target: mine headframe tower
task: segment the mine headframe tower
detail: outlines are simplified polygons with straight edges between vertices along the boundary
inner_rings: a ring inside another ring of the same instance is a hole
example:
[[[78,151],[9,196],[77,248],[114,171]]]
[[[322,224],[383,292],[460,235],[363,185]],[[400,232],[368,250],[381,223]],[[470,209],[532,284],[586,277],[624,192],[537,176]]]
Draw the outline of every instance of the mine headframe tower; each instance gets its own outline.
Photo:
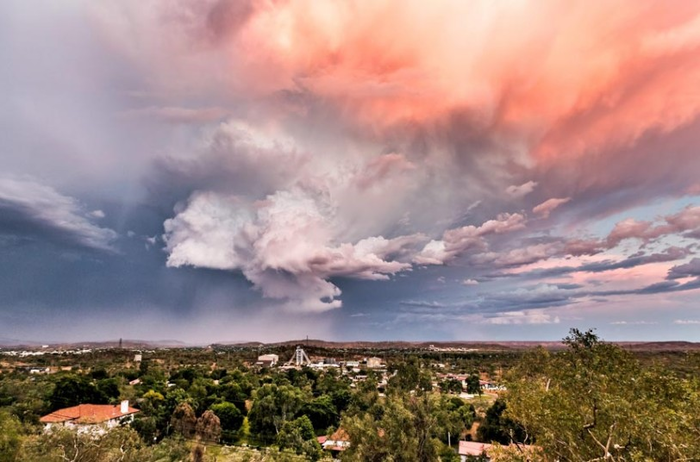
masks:
[[[294,354],[286,364],[287,365],[302,366],[312,364],[309,358],[301,346],[297,346]]]

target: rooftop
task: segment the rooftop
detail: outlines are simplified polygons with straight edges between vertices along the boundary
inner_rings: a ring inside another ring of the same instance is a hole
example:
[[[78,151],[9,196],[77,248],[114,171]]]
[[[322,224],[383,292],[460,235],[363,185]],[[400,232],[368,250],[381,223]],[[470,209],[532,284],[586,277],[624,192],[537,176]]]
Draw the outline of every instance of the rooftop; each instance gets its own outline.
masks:
[[[459,446],[458,455],[466,455],[479,456],[483,454],[486,450],[490,449],[492,445],[487,443],[476,442],[470,441],[459,441]]]
[[[122,417],[139,412],[136,408],[128,407],[126,412],[122,414],[120,405],[107,405],[85,404],[80,405],[57,410],[40,418],[41,423],[60,423],[69,421],[80,424],[95,424]]]

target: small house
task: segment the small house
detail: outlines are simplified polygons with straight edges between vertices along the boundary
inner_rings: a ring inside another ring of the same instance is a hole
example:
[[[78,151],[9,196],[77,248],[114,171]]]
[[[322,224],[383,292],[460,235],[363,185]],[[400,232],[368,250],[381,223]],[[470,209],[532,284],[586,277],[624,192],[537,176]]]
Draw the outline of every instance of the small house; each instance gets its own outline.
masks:
[[[108,405],[82,404],[75,406],[57,410],[40,418],[40,422],[44,425],[45,432],[57,427],[75,428],[78,432],[103,433],[109,429],[117,426],[123,423],[133,421],[135,414],[139,412],[138,410],[129,406],[129,401],[125,400],[119,405]]]

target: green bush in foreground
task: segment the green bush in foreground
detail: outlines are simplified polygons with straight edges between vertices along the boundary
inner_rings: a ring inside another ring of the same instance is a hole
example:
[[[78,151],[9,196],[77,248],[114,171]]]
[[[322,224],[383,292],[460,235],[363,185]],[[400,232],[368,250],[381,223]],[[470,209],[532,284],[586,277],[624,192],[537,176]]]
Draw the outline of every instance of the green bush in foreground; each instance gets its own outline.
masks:
[[[700,389],[696,381],[680,379],[656,368],[644,368],[627,352],[618,346],[602,342],[592,331],[583,332],[573,329],[565,341],[568,349],[559,353],[551,353],[541,349],[534,352],[509,374],[506,415],[519,424],[527,439],[534,440],[552,460],[569,461],[667,461],[700,460],[700,414],[696,411],[700,405]]]

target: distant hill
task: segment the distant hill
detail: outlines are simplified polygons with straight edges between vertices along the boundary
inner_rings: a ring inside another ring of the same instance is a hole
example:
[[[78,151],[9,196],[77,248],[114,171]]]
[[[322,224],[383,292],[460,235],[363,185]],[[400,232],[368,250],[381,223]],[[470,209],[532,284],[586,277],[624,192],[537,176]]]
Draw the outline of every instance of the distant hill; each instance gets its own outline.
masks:
[[[660,341],[658,342],[612,342],[626,349],[636,351],[681,351],[700,350],[700,343],[696,342],[680,341]]]
[[[0,338],[0,346],[5,348],[14,347],[36,348],[42,345],[49,345],[50,348],[69,349],[89,348],[94,349],[99,349],[118,348],[120,343],[119,340],[74,342],[43,342],[29,341],[14,339]],[[191,346],[184,342],[176,340],[158,340],[152,341],[140,340],[122,339],[122,348],[137,349],[160,348],[182,348]]]
[[[347,341],[341,342],[316,339],[301,339],[278,342],[268,343],[258,342],[220,343],[216,345],[223,345],[255,348],[264,346],[273,348],[286,346],[305,345],[319,348],[338,349],[428,349],[431,345],[437,349],[455,348],[485,350],[524,350],[534,348],[538,346],[552,350],[566,348],[562,341],[451,341],[445,342],[433,341],[421,342],[399,341]],[[700,350],[700,343],[683,341],[664,341],[660,342],[612,342],[628,350],[643,351],[677,351]]]
[[[41,344],[37,342],[35,342],[22,340],[4,337],[0,337],[0,347],[21,346],[36,346]]]
[[[318,339],[302,339],[268,343],[254,341],[224,342],[218,342],[211,345],[223,347],[256,348],[268,347],[272,348],[287,347],[299,345],[319,348],[336,349],[398,350],[407,349],[428,349],[432,346],[436,349],[470,349],[488,351],[501,351],[508,350],[519,351],[534,348],[538,346],[551,350],[561,349],[566,347],[561,341],[449,341],[445,342],[435,341],[416,342],[406,341],[329,341]],[[684,341],[661,341],[659,342],[611,342],[631,351],[690,351],[700,350],[700,343]],[[157,340],[153,341],[143,340],[123,339],[122,348],[135,349],[176,348],[189,348],[204,347],[205,345],[190,344],[176,340]],[[119,347],[119,339],[108,341],[94,341],[55,343],[45,342],[52,348],[70,349],[85,348],[100,349],[115,348]],[[43,343],[7,338],[0,338],[0,347],[6,348],[13,347],[21,347],[32,349],[40,347]]]

